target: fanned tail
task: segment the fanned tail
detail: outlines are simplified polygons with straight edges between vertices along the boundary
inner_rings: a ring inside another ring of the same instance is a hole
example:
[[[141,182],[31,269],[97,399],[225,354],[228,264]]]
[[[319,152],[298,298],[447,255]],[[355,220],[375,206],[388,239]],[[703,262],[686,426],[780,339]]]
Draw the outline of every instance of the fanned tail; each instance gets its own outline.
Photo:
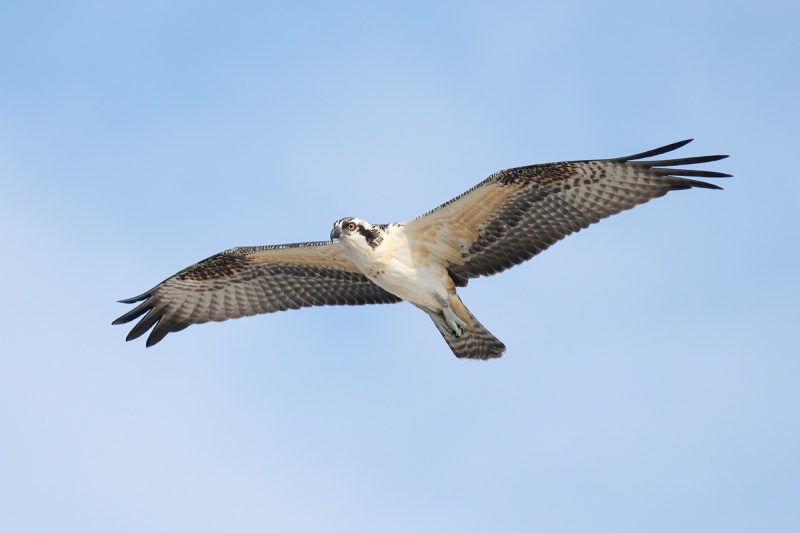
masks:
[[[501,357],[506,348],[504,344],[491,333],[467,310],[471,323],[472,329],[465,328],[459,338],[452,334],[447,334],[439,330],[447,344],[458,358],[476,359],[485,360]]]

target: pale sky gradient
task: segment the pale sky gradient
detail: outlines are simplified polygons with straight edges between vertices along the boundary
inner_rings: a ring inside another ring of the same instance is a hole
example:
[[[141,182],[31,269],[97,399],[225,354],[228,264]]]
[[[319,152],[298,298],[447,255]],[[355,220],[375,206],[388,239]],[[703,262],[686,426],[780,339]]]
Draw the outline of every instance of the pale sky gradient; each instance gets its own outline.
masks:
[[[800,145],[800,9],[796,2],[671,1],[655,2],[203,2],[142,1],[6,2],[0,9],[0,199],[2,366],[0,382],[0,525],[13,532],[271,531],[280,532],[800,532],[800,310],[800,180],[794,164]],[[573,235],[531,262],[461,290],[463,301],[509,348],[500,361],[457,361],[426,316],[411,305],[310,309],[189,328],[146,350],[143,341],[124,343],[128,329],[109,324],[129,308],[114,301],[141,293],[178,270],[227,247],[327,239],[333,220],[352,214],[377,223],[408,219],[452,198],[500,168],[558,160],[616,157],[695,137],[677,156],[728,153],[732,158],[704,167],[733,174],[720,191],[680,191]]]

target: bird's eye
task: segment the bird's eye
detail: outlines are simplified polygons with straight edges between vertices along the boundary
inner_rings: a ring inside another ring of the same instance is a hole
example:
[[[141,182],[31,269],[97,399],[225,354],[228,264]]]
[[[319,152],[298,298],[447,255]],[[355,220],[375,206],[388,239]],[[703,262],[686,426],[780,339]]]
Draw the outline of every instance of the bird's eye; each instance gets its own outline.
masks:
[[[351,222],[347,224],[347,230],[351,231],[355,230],[356,226],[354,223]]]

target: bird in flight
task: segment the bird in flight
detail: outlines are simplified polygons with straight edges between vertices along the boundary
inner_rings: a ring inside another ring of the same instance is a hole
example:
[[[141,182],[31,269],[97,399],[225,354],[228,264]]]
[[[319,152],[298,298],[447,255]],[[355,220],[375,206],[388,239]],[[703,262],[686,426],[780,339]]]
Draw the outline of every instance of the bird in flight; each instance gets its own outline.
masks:
[[[506,346],[486,329],[461,302],[456,288],[466,286],[470,279],[495,274],[530,259],[563,238],[603,219],[676,190],[695,188],[721,189],[715,185],[690,178],[723,178],[731,175],[707,170],[676,168],[719,160],[728,156],[718,155],[656,160],[648,159],[684,147],[691,139],[630,156],[611,159],[559,162],[513,168],[496,172],[459,196],[410,221],[376,225],[352,216],[335,221],[329,241],[233,248],[212,256],[180,271],[145,293],[119,302],[138,305],[114,321],[115,326],[139,319],[127,336],[128,342],[151,330],[145,345],[150,348],[168,334],[196,324],[312,306],[394,303],[406,300],[429,315],[456,357],[486,360],[502,356]]]

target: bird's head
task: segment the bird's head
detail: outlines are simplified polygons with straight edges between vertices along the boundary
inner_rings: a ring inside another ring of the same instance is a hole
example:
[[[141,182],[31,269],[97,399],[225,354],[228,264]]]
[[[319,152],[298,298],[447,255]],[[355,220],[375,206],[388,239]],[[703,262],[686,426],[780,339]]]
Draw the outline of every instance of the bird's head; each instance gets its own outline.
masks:
[[[331,241],[337,239],[344,244],[349,246],[351,245],[368,247],[374,249],[379,246],[383,239],[383,231],[381,227],[375,226],[356,217],[346,217],[335,222],[330,235]]]

